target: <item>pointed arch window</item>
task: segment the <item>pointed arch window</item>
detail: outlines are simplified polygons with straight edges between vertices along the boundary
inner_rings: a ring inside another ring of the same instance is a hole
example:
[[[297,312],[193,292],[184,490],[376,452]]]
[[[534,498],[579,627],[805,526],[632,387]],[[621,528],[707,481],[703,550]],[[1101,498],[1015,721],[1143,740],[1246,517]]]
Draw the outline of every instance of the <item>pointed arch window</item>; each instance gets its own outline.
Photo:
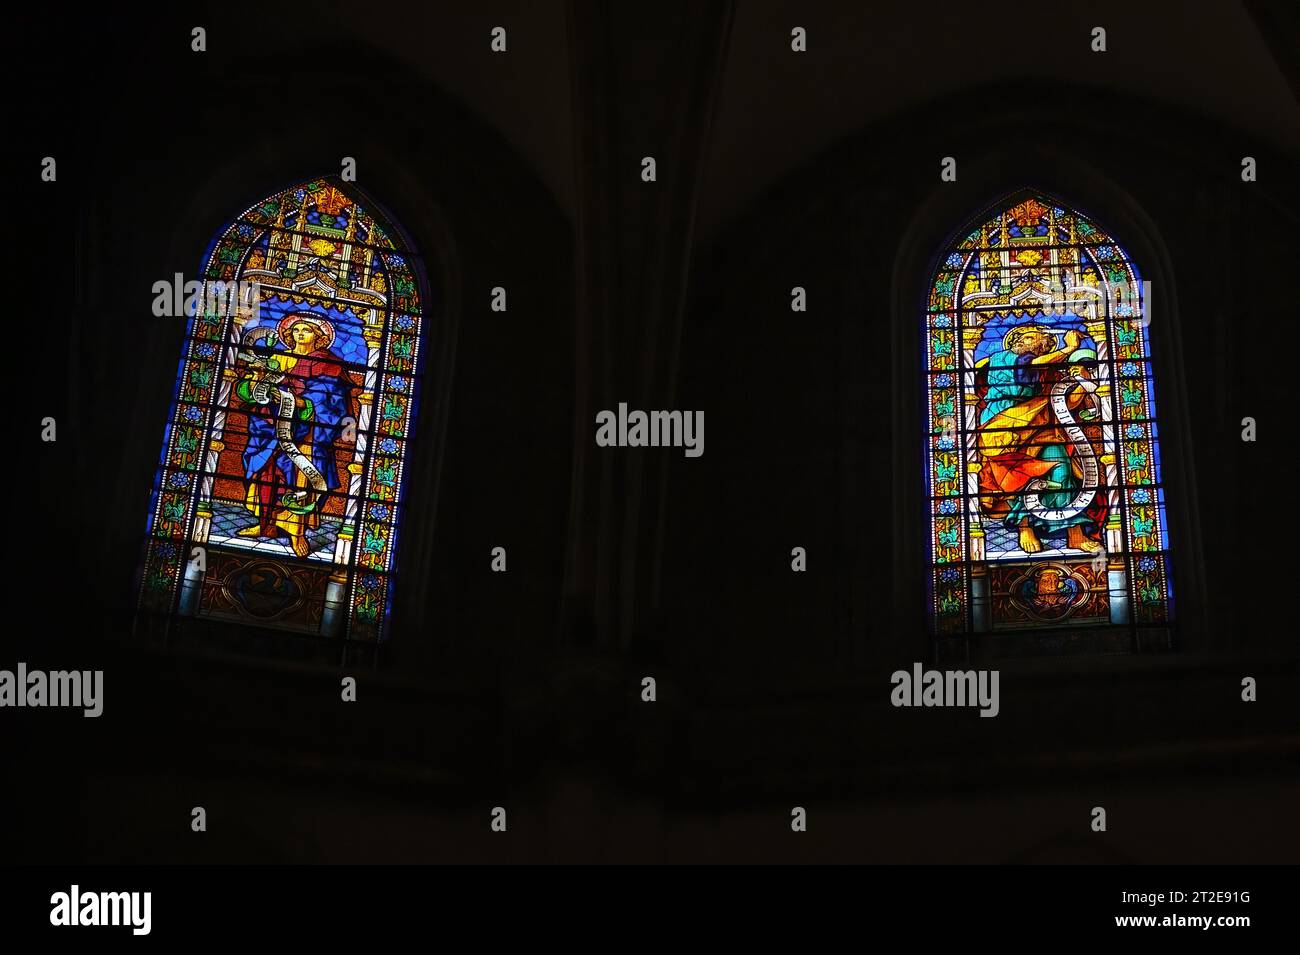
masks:
[[[930,289],[924,337],[928,415],[925,455],[930,542],[929,601],[932,629],[938,636],[1094,626],[1165,626],[1171,619],[1173,602],[1146,293],[1138,267],[1120,244],[1092,221],[1051,196],[1026,192],[987,211],[941,255]]]
[[[203,259],[199,292],[189,319],[161,459],[152,491],[140,599],[143,610],[234,621],[270,628],[372,641],[384,638],[391,604],[408,444],[419,397],[423,321],[419,289],[420,263],[402,235],[353,185],[324,177],[286,189],[249,207],[217,235]]]

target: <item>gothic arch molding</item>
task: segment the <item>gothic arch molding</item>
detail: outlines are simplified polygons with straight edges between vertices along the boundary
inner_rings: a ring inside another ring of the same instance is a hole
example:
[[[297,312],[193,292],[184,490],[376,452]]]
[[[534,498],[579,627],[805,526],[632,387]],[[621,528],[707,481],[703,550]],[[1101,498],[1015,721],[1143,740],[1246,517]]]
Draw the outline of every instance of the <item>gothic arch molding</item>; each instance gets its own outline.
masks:
[[[893,399],[892,418],[894,534],[900,557],[894,574],[894,633],[915,635],[925,618],[923,585],[918,575],[927,558],[921,545],[926,537],[919,516],[922,506],[914,451],[908,452],[907,436],[920,434],[923,425],[918,360],[921,350],[921,325],[928,285],[946,241],[970,218],[1002,197],[1032,189],[1082,206],[1129,250],[1152,285],[1153,370],[1160,387],[1165,480],[1170,487],[1169,530],[1171,552],[1176,552],[1179,603],[1174,646],[1185,653],[1211,650],[1202,600],[1204,572],[1187,415],[1186,385],[1182,371],[1182,336],[1174,268],[1158,228],[1136,200],[1120,186],[1083,160],[1037,149],[1019,150],[1013,159],[1000,149],[986,148],[962,157],[957,183],[937,183],[918,209],[901,241],[893,267],[891,287]],[[931,655],[944,648],[915,645],[909,652]]]

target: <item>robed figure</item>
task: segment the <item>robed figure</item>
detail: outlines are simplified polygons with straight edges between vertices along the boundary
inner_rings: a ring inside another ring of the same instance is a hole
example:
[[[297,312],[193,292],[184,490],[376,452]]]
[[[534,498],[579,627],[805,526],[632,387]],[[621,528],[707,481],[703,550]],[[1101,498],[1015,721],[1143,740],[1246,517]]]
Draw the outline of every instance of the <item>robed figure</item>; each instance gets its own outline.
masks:
[[[1107,510],[1104,490],[1094,494],[1086,506],[1069,507],[1078,498],[1089,465],[1095,470],[1102,453],[1101,429],[1092,423],[1098,419],[1097,393],[1088,368],[1095,365],[1096,351],[1082,347],[1082,335],[1076,330],[1065,331],[1063,345],[1058,348],[1056,334],[1038,323],[1016,326],[1005,334],[1001,349],[977,363],[977,449],[982,513],[1016,533],[1019,546],[1026,554],[1041,551],[1043,538],[1065,531],[1067,547],[1091,553],[1098,553]],[[1075,383],[1063,395],[1068,420],[1063,422],[1051,399],[1054,386],[1066,378]],[[1065,429],[1074,424],[1074,439]]]
[[[272,355],[252,363],[235,388],[236,397],[248,415],[248,440],[243,455],[243,470],[247,485],[245,506],[258,522],[239,532],[239,536],[276,538],[287,535],[294,554],[304,558],[313,551],[307,533],[318,527],[326,497],[342,486],[336,454],[352,411],[354,387],[342,359],[331,350],[336,334],[331,322],[309,313],[294,313],[280,321]],[[293,410],[285,414],[291,396]]]

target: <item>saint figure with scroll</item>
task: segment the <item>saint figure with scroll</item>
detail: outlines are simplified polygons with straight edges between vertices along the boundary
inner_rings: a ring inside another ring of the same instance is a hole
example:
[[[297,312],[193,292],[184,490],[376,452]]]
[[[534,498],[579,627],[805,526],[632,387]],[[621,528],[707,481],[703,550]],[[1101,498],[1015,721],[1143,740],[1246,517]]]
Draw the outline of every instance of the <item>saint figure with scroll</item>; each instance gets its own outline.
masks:
[[[1060,345],[1055,331],[1035,322],[1012,327],[1004,336],[1001,349],[976,363],[978,428],[976,436],[982,514],[1016,533],[1020,549],[1031,555],[1043,549],[1042,538],[1066,532],[1066,547],[1090,553],[1099,553],[1107,506],[1098,478],[1102,447],[1100,429],[1090,423],[1100,418],[1096,384],[1088,368],[1097,353],[1083,346],[1083,336],[1076,330],[1065,331]]]

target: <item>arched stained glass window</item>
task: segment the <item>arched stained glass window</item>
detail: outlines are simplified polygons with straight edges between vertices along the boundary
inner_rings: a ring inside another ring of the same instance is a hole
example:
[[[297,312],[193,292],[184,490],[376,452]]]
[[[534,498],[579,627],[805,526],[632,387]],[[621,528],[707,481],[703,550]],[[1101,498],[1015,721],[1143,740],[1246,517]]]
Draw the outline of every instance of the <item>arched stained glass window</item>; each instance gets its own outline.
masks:
[[[934,632],[941,635],[1103,625],[1164,626],[1171,617],[1172,595],[1155,399],[1149,349],[1148,297],[1136,264],[1115,240],[1078,212],[1043,194],[1024,194],[988,212],[940,257],[925,316],[928,416],[926,451],[930,536],[930,610]]]
[[[402,481],[420,381],[422,318],[414,253],[372,205],[345,183],[327,177],[287,189],[248,208],[216,237],[202,263],[201,288],[191,312],[160,464],[152,491],[141,591],[141,608],[316,634],[382,640],[391,603],[395,551],[403,508]]]

